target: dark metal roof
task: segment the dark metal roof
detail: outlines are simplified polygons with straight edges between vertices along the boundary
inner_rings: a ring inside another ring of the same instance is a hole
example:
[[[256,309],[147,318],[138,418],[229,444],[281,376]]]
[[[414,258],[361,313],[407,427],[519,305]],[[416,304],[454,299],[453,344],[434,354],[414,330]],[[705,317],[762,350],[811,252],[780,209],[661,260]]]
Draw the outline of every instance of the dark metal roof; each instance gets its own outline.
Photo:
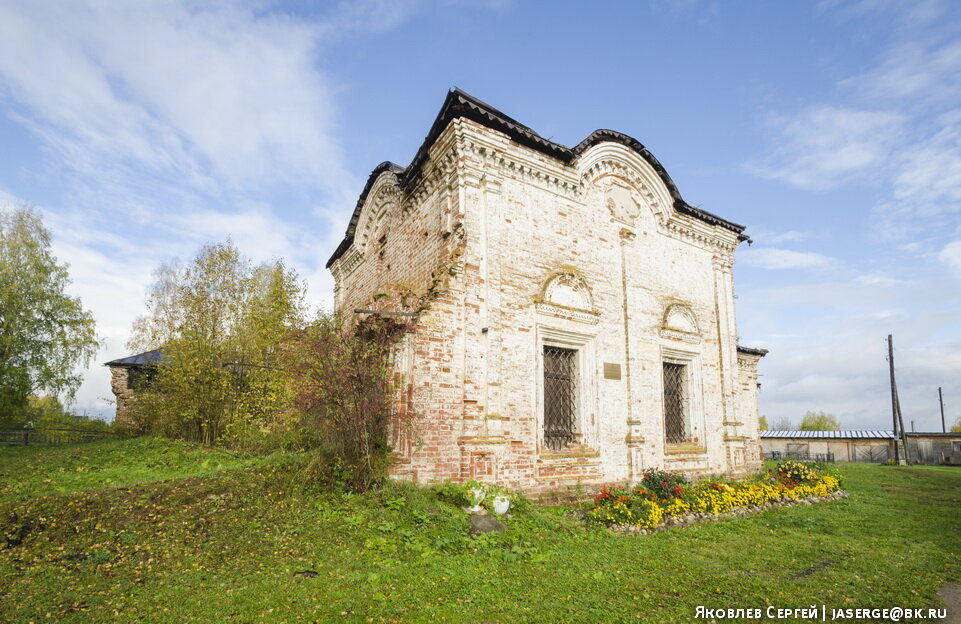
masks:
[[[428,156],[428,151],[452,120],[463,117],[505,134],[517,143],[551,156],[565,163],[570,163],[591,147],[602,142],[612,142],[624,145],[637,153],[654,168],[670,192],[677,211],[708,223],[737,233],[741,241],[750,240],[743,232],[745,227],[693,206],[684,201],[675,184],[659,161],[637,140],[625,134],[611,130],[596,130],[573,148],[549,140],[490,105],[456,88],[449,92],[436,118],[423,142],[409,165],[405,168],[390,162],[381,163],[371,173],[355,207],[344,238],[326,264],[327,269],[349,249],[353,242],[357,223],[365,200],[376,178],[385,171],[390,171],[398,175],[402,187],[410,187],[417,179]]]
[[[817,431],[795,430],[773,430],[759,432],[761,438],[806,438],[829,439],[894,439],[894,432],[887,430],[861,430],[839,431]]]
[[[110,367],[131,367],[154,366],[165,359],[160,350],[152,350],[146,352],[110,361],[103,365]]]
[[[745,347],[740,345],[738,345],[736,350],[740,353],[762,357],[770,352],[766,349]]]
[[[950,438],[961,439],[961,432],[906,432],[907,437],[922,437],[945,438]]]
[[[486,103],[456,88],[448,92],[447,96],[431,128],[404,174],[403,181],[409,183],[415,181],[420,172],[422,166],[427,159],[430,148],[452,120],[463,117],[490,128],[504,133],[516,142],[566,162],[570,162],[574,158],[570,148],[542,137],[533,130]]]

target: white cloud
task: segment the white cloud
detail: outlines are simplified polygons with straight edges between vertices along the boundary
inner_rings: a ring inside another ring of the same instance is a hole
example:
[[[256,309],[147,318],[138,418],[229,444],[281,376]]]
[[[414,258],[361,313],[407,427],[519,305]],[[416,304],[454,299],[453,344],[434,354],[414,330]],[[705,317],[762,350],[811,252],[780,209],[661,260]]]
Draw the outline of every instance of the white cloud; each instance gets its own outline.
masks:
[[[910,99],[913,104],[943,103],[951,99],[955,100],[961,92],[961,40],[949,40],[942,44],[933,46],[928,42],[909,41],[895,47],[878,66],[867,72],[841,81],[841,86],[855,92],[862,98],[873,101],[881,100],[886,101]]]
[[[886,285],[890,286],[904,283],[905,281],[893,278],[879,271],[875,271],[870,273],[860,275],[855,278],[855,280],[858,284],[869,285]]]
[[[890,390],[886,357],[886,337],[888,330],[894,333],[896,370],[900,397],[908,427],[915,420],[918,430],[940,430],[940,418],[937,409],[937,387],[949,385],[961,372],[961,359],[958,355],[959,343],[935,344],[925,341],[914,344],[903,329],[918,318],[886,323],[889,328],[819,339],[808,336],[803,343],[778,341],[768,345],[770,361],[762,361],[761,409],[770,422],[782,416],[790,418],[796,423],[808,410],[825,411],[838,416],[843,429],[872,429],[891,428]],[[948,422],[953,421],[959,414],[956,400],[948,411]]]
[[[751,238],[756,242],[761,242],[774,245],[784,243],[801,242],[810,238],[811,232],[793,230],[781,232],[771,231],[760,229],[751,229]]]
[[[896,158],[897,168],[889,182],[889,198],[876,206],[875,212],[881,217],[875,224],[876,231],[885,239],[898,241],[928,235],[938,236],[950,232],[957,224],[957,216],[961,209],[961,109],[938,117],[938,130],[930,136],[917,136],[915,141],[903,147]]]
[[[751,248],[740,251],[738,256],[741,262],[748,265],[772,270],[785,269],[804,269],[825,267],[832,263],[833,259],[821,254],[813,252],[801,252],[773,247],[771,248]]]
[[[936,20],[942,17],[946,9],[946,0],[915,0],[911,2],[905,2],[901,0],[820,0],[816,6],[817,13],[829,15],[842,21],[860,19],[869,14],[886,14],[895,16],[900,26],[906,28],[913,28],[927,26]]]
[[[945,245],[938,255],[939,260],[949,266],[955,273],[959,277],[961,277],[961,240],[956,240]]]
[[[782,181],[797,187],[814,191],[829,190],[858,177],[873,173],[876,169],[885,165],[892,147],[902,133],[905,120],[900,114],[880,111],[868,111],[845,107],[819,106],[804,111],[792,118],[780,116],[772,118],[769,123],[778,137],[779,146],[766,164],[752,166],[752,170],[761,176]]]
[[[772,148],[764,166],[754,168],[757,174],[813,192],[859,185],[858,195],[871,210],[861,210],[855,198],[837,228],[847,227],[845,265],[833,263],[830,270],[806,274],[804,283],[776,283],[768,288],[739,289],[739,326],[749,333],[742,338],[746,344],[762,344],[772,351],[761,363],[762,381],[761,406],[769,421],[786,415],[796,423],[807,410],[823,410],[837,415],[845,428],[889,428],[891,423],[885,336],[894,334],[899,387],[906,420],[916,421],[920,430],[940,429],[935,388],[961,376],[961,292],[945,281],[946,266],[961,274],[961,127],[961,43],[956,18],[947,19],[948,3],[937,1],[904,3],[896,0],[824,1],[819,4],[817,12],[851,30],[874,32],[883,24],[891,26],[891,36],[879,40],[877,62],[838,82],[835,95],[788,113],[780,111],[769,125]],[[747,266],[778,266],[783,254],[751,249],[739,253]],[[872,231],[881,238],[861,236]]]
[[[765,240],[771,244],[775,244],[787,242],[800,242],[808,239],[811,234],[807,232],[793,231],[789,231],[774,235]]]
[[[656,11],[670,14],[688,19],[695,18],[698,24],[705,24],[712,20],[717,18],[720,13],[721,5],[715,0],[654,0],[651,4],[651,8]]]
[[[767,165],[754,170],[761,175],[812,191],[831,189],[858,179],[869,183],[885,197],[876,204],[872,229],[883,240],[899,242],[901,249],[909,249],[907,239],[921,240],[920,249],[931,249],[931,240],[951,231],[956,214],[961,210],[961,37],[951,20],[937,19],[947,10],[944,2],[905,3],[872,0],[852,3],[830,2],[821,4],[820,11],[849,20],[869,13],[882,14],[898,28],[892,44],[881,53],[879,63],[864,72],[839,81],[839,102],[816,105],[789,115],[779,115],[771,125],[775,144]]]
[[[342,0],[319,28],[325,39],[341,38],[361,32],[368,33],[377,33],[387,31],[399,25],[421,2],[417,0]]]
[[[895,201],[911,202],[925,209],[924,212],[939,212],[958,210],[958,203],[961,199],[961,109],[954,115],[942,117],[942,127],[937,133],[913,145],[902,154],[899,171],[895,177],[893,187]]]
[[[343,175],[340,151],[334,136],[332,89],[314,66],[318,36],[311,24],[277,16],[265,17],[234,4],[201,6],[160,1],[110,5],[67,3],[56,5],[33,3],[0,6],[0,73],[6,94],[30,126],[76,171],[87,174],[107,169],[112,165],[143,167],[209,191],[212,185],[243,189],[269,180],[335,186]]]

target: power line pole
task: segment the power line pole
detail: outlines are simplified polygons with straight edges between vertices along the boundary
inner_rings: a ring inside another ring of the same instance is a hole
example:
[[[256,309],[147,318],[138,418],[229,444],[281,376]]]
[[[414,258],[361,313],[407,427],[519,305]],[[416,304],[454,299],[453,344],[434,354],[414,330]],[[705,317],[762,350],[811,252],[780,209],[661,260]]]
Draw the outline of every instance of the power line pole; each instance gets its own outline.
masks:
[[[887,336],[888,344],[888,356],[891,388],[893,417],[895,429],[895,459],[896,463],[901,464],[901,460],[899,450],[899,444],[904,454],[904,462],[909,462],[910,460],[902,413],[896,383],[894,367],[893,342],[892,334]]]
[[[939,399],[940,411],[942,426],[942,432],[946,432],[946,428],[944,414],[943,396],[941,387],[938,388]]]
[[[910,456],[907,441],[906,430],[904,424],[903,415],[897,390],[896,381],[895,382],[895,389],[896,405],[898,422],[900,429],[900,441],[905,463],[910,463]]]
[[[887,338],[888,346],[888,352],[889,370],[891,394],[892,415],[894,438],[894,458],[896,464],[900,464],[900,457],[898,439],[899,435],[898,431],[897,402],[894,367],[892,335],[889,334]]]

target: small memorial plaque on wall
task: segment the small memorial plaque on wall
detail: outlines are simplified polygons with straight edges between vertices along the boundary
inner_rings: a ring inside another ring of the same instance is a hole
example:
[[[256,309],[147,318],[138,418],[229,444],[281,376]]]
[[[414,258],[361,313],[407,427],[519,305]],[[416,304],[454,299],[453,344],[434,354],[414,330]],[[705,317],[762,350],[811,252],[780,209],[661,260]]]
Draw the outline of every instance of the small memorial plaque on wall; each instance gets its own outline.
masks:
[[[619,380],[621,379],[621,365],[618,363],[604,363],[604,379]]]

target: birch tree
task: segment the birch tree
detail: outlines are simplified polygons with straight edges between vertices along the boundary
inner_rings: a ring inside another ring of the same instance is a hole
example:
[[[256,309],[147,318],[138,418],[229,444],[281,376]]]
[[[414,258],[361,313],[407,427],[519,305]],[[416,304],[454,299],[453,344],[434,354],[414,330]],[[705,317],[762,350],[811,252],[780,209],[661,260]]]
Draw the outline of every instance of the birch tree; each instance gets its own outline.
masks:
[[[70,281],[67,264],[59,262],[51,250],[51,236],[37,211],[31,207],[0,206],[0,420],[14,420],[27,404],[29,395],[43,393],[62,397],[70,403],[81,382],[79,367],[89,365],[99,346],[95,333],[95,322],[91,313],[84,308],[79,298],[66,294]]]
[[[297,275],[280,260],[254,267],[231,242],[205,246],[188,266],[161,265],[148,297],[148,314],[135,322],[131,348],[162,350],[164,357],[149,386],[138,399],[135,415],[142,427],[165,435],[209,443],[226,442],[241,446],[252,444],[253,438],[269,436],[287,428],[286,387],[279,351],[285,335],[303,322],[303,286]]]

